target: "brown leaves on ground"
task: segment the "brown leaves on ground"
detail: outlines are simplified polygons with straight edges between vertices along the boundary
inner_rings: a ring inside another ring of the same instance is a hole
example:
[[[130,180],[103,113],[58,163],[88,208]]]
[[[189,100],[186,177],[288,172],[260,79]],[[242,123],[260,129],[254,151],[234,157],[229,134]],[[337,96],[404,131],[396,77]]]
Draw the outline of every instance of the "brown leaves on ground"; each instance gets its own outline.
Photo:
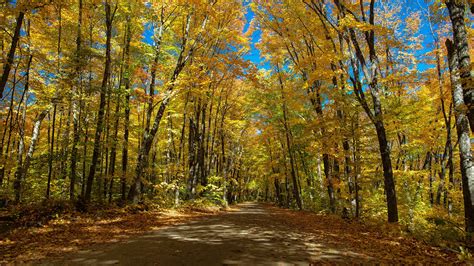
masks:
[[[45,226],[29,228],[18,228],[5,235],[0,235],[0,264],[9,263],[29,262],[58,256],[65,253],[77,251],[83,247],[88,246],[93,244],[117,242],[133,235],[143,234],[161,227],[168,226],[188,221],[194,218],[211,215],[210,213],[197,212],[186,209],[181,211],[169,210],[160,211],[156,210],[136,212],[134,213],[126,209],[112,209],[88,214],[74,213],[70,213],[56,219],[49,221]]]
[[[385,263],[408,264],[450,264],[459,263],[456,254],[448,250],[427,245],[413,238],[407,236],[403,236],[396,225],[373,226],[357,221],[346,221],[335,215],[323,215],[302,211],[298,212],[274,207],[269,207],[274,218],[279,220],[294,230],[298,230],[310,233],[320,239],[321,241],[341,248],[350,247],[351,251],[357,252],[372,258],[378,262]]]

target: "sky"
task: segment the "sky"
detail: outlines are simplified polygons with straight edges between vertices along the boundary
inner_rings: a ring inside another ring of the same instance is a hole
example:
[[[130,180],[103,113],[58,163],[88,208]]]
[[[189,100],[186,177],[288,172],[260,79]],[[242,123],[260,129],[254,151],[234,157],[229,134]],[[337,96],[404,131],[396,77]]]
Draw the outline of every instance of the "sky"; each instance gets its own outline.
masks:
[[[257,65],[258,65],[262,64],[263,59],[261,54],[259,50],[255,47],[255,44],[258,43],[261,37],[261,31],[260,29],[256,29],[252,34],[251,39],[250,50],[248,54],[244,56],[244,59],[250,60],[252,62]],[[247,22],[245,26],[244,31],[245,33],[247,31],[250,25],[250,23],[255,16],[254,12],[253,12],[248,4],[246,4],[246,10],[247,12],[245,16]],[[266,66],[261,66],[264,67]]]

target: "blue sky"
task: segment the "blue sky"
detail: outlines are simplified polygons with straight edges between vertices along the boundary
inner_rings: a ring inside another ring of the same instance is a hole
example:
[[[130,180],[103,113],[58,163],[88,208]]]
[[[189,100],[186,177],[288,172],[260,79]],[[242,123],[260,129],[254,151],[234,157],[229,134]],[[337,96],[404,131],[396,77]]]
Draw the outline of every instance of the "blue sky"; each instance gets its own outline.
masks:
[[[260,65],[262,62],[261,54],[259,50],[255,47],[255,44],[259,41],[261,37],[261,33],[260,29],[256,29],[253,33],[251,37],[251,41],[250,50],[248,54],[244,56],[244,59],[250,60],[252,62],[257,65]],[[247,12],[245,16],[247,22],[244,31],[245,33],[248,29],[251,22],[255,15],[248,4],[246,4],[246,10]]]

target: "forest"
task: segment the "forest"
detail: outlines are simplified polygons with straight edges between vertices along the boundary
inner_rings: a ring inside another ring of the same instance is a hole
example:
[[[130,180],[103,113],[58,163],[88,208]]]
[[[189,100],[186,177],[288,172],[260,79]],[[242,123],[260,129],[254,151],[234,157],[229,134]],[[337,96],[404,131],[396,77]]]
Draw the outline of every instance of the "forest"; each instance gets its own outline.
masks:
[[[49,0],[6,0],[0,2],[0,76],[0,251],[15,252],[14,234],[68,217],[73,213],[96,216],[98,211],[111,210],[142,214],[153,209],[245,208],[258,208],[297,220],[292,214],[357,224],[354,228],[369,226],[440,248],[462,260],[470,261],[474,247],[474,172],[471,135],[474,128],[474,77],[471,60],[474,56],[474,2],[466,0]],[[264,205],[240,205],[244,202],[259,202]],[[0,263],[9,261],[0,254]]]

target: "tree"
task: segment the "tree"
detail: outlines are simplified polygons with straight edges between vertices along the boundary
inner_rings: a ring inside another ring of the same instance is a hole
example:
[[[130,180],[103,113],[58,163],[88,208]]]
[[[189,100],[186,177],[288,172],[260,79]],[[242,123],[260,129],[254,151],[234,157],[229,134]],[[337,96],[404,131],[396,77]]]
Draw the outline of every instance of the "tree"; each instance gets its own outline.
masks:
[[[73,96],[72,104],[73,120],[73,137],[70,168],[70,179],[69,196],[71,200],[75,200],[75,188],[77,172],[77,162],[78,150],[77,145],[79,141],[80,137],[79,126],[79,102],[77,98],[79,97],[80,88],[82,85],[82,70],[81,66],[82,62],[82,34],[83,12],[83,1],[79,0],[78,7],[77,35],[76,40],[76,54],[75,61],[76,59],[75,75],[77,75],[76,92]]]
[[[460,153],[460,158],[464,204],[465,222],[466,232],[470,233],[474,233],[474,169],[472,165],[472,160],[470,134],[468,116],[468,112],[464,107],[464,97],[460,74],[460,70],[458,54],[454,43],[449,38],[446,42],[446,46],[448,51],[448,58],[451,77],[451,85],[453,98],[456,123]]]
[[[109,78],[111,73],[111,48],[112,30],[113,22],[118,5],[116,4],[113,10],[109,1],[110,0],[106,0],[104,4],[106,20],[106,55],[104,71],[102,82],[100,89],[100,93],[99,108],[97,118],[96,132],[95,133],[93,154],[88,177],[87,178],[87,183],[85,193],[85,201],[89,202],[91,198],[92,187],[95,174],[99,157],[100,149],[101,135],[103,130],[104,116],[106,100],[106,95],[108,87]]]
[[[35,149],[40,135],[40,127],[43,120],[49,111],[49,109],[46,109],[39,114],[35,120],[29,147],[27,152],[25,158],[24,162],[22,162],[22,150],[23,148],[21,144],[19,147],[18,162],[18,166],[15,175],[14,190],[15,188],[15,202],[20,203],[22,199],[22,185],[25,181],[26,177],[33,155]]]
[[[369,51],[368,60],[363,53],[359,41],[353,28],[349,27],[348,30],[349,38],[348,45],[352,45],[353,49],[349,49],[351,56],[351,61],[353,73],[351,79],[357,98],[375,127],[377,135],[384,176],[384,182],[388,213],[388,222],[398,222],[398,216],[397,199],[394,180],[389,146],[384,122],[382,105],[381,100],[381,89],[378,80],[380,75],[378,65],[379,61],[375,47],[375,31],[372,29],[365,33],[365,40]],[[368,21],[366,21],[364,7],[362,1],[360,5],[362,15],[362,22],[374,26],[375,24],[375,1],[371,0],[369,10]],[[365,78],[368,82],[369,90],[373,105],[371,111],[365,96],[364,90],[359,78],[359,70],[360,68]],[[347,15],[348,9],[338,0],[334,0],[335,4],[341,13],[343,18]],[[356,17],[352,16],[357,22],[361,22]]]

